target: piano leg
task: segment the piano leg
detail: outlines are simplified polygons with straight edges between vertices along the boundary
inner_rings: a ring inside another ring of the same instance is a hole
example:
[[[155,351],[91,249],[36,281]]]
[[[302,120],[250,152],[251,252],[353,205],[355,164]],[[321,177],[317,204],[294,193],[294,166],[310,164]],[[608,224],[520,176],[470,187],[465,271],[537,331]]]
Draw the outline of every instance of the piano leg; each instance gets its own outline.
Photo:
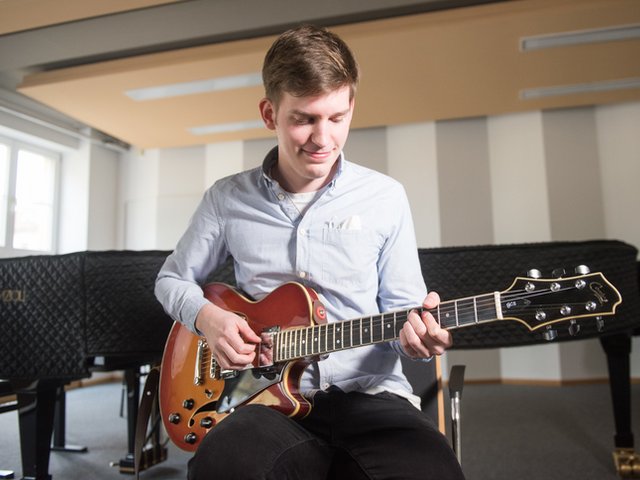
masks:
[[[56,392],[56,400],[54,418],[54,423],[52,451],[59,451],[79,453],[86,453],[89,449],[85,446],[79,446],[66,444],[66,394],[64,386],[59,386]]]
[[[616,432],[614,439],[615,449],[613,453],[614,461],[618,473],[621,477],[630,478],[640,478],[640,456],[634,451],[634,437],[631,427],[631,398],[630,373],[631,333],[627,334],[617,334],[599,337],[601,344],[607,356],[608,366]]]
[[[56,395],[57,388],[62,384],[58,381],[52,380],[39,380],[27,385],[15,386],[18,403],[20,437],[23,480],[51,480],[52,476],[48,472]]]

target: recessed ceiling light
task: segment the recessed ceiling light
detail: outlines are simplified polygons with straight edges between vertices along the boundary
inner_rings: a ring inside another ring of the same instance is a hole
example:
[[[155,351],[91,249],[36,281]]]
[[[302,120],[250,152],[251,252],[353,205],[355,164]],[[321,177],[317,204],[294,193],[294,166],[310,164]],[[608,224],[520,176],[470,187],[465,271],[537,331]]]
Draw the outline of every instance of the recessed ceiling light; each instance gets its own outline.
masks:
[[[187,130],[192,134],[196,136],[214,134],[234,132],[238,131],[262,128],[264,124],[262,120],[252,120],[254,121],[235,122],[231,123],[215,124],[192,127]]]
[[[608,91],[625,89],[640,88],[640,78],[629,78],[625,79],[578,84],[543,87],[524,89],[520,91],[520,98],[526,100],[535,99],[544,97],[585,93],[591,93]]]
[[[196,81],[171,84],[128,90],[124,92],[127,96],[136,101],[146,101],[173,97],[178,96],[197,94],[251,87],[255,86],[262,85],[262,78],[260,73],[252,73],[250,74],[222,77]]]
[[[548,48],[582,44],[634,39],[640,38],[640,25],[632,25],[576,31],[525,37],[520,40],[520,47],[522,51],[528,51]]]

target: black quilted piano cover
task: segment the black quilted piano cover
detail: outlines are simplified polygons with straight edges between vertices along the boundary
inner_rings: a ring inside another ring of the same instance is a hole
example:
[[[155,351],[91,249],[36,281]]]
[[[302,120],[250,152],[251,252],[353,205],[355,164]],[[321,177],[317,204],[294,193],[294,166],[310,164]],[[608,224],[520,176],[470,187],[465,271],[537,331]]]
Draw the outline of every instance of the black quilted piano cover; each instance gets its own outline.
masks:
[[[0,307],[0,378],[80,378],[89,375],[90,359],[97,356],[137,356],[160,359],[172,322],[155,298],[153,291],[156,274],[170,251],[110,251],[106,252],[83,252],[61,255],[0,259],[0,289],[2,296]],[[640,296],[638,284],[637,249],[620,241],[583,241],[420,249],[419,254],[425,281],[430,289],[438,291],[444,300],[508,289],[515,277],[525,275],[528,270],[536,268],[547,278],[555,268],[563,268],[570,274],[577,265],[588,265],[593,272],[601,271],[621,293],[623,301],[614,317],[607,317],[604,332],[598,332],[592,320],[580,320],[581,330],[579,337],[570,337],[565,328],[558,327],[558,341],[589,338],[598,335],[627,331],[640,326]],[[456,348],[488,348],[543,343],[541,333],[532,333],[518,322],[502,321],[452,331]],[[209,280],[235,284],[231,260],[211,276]]]
[[[554,341],[577,340],[629,330],[640,326],[640,293],[638,285],[637,250],[631,245],[615,240],[598,240],[578,242],[553,242],[522,244],[420,249],[419,254],[425,280],[429,289],[437,291],[443,300],[460,298],[489,292],[506,290],[517,276],[525,276],[530,269],[539,269],[544,278],[552,278],[552,271],[563,267],[570,276],[577,265],[586,265],[594,272],[602,272],[621,294],[623,301],[616,311],[616,315],[605,317],[604,331],[598,332],[594,319],[578,320],[581,328],[579,335],[575,337],[570,336],[566,326],[557,326],[558,338]],[[522,345],[545,342],[540,331],[530,332],[522,323],[511,321],[502,321],[453,330],[454,348],[489,348]]]
[[[64,378],[81,378],[89,375],[92,358],[97,356],[161,358],[165,340],[172,323],[155,298],[153,290],[156,275],[169,251],[108,251],[103,252],[81,252],[69,254],[0,259],[0,288],[2,295],[0,306],[0,378],[23,379]]]

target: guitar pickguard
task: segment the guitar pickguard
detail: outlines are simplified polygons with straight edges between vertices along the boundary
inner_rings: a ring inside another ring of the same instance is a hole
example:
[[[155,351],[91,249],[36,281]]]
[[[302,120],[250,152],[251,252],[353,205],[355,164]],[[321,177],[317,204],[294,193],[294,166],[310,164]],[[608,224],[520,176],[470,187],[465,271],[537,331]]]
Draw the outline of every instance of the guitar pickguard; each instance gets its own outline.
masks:
[[[232,376],[225,379],[223,391],[219,398],[216,411],[221,414],[229,413],[238,406],[246,402],[252,397],[273,385],[279,383],[282,379],[282,375],[284,364],[280,364],[265,368],[254,368],[238,371]]]

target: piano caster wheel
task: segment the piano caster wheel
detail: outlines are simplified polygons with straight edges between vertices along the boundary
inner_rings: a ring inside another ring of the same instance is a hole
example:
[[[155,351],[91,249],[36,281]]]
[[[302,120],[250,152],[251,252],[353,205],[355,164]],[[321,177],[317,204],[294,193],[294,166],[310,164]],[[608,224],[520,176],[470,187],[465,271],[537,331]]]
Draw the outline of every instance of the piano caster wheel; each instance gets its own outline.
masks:
[[[640,478],[640,457],[633,449],[625,448],[618,448],[613,453],[614,461],[618,475],[623,478]]]

